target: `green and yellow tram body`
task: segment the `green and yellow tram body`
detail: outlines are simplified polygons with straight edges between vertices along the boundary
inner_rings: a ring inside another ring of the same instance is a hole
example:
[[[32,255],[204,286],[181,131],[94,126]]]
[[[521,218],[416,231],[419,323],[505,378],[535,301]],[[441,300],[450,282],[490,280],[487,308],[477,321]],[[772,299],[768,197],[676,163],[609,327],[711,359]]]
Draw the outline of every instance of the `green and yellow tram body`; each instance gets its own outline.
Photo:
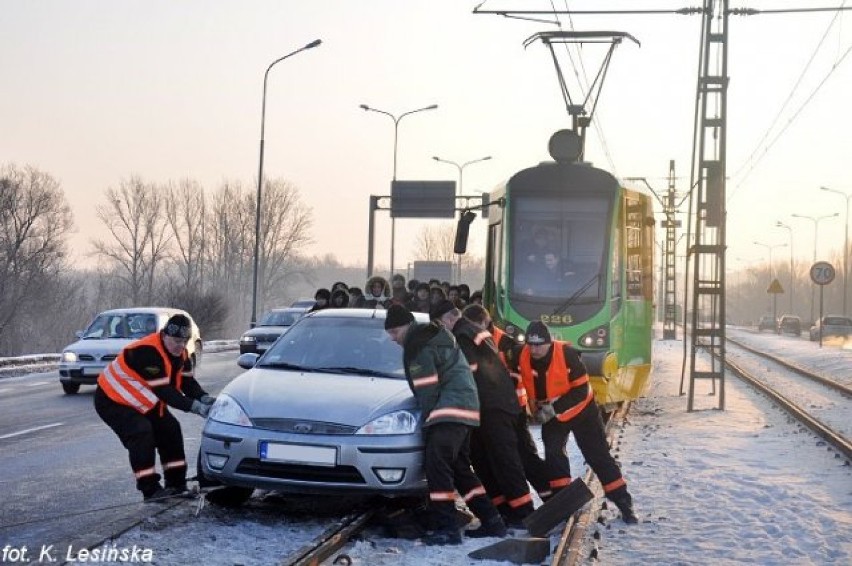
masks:
[[[605,407],[643,395],[648,388],[652,351],[654,223],[651,197],[646,193],[623,188],[611,174],[588,164],[573,162],[547,162],[518,172],[490,194],[485,279],[483,300],[497,326],[523,332],[531,320],[544,321],[555,339],[569,341],[580,351],[587,366],[598,403]]]

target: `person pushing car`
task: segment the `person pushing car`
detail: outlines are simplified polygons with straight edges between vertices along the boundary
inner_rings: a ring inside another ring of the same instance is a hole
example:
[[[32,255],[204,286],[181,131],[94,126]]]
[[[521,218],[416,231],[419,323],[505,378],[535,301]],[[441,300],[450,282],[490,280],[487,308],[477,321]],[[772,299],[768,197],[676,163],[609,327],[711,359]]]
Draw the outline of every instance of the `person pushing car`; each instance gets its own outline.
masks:
[[[95,410],[100,417],[117,435],[128,452],[131,468],[136,479],[136,486],[146,502],[186,492],[186,477],[187,467],[180,424],[167,407],[171,407],[206,417],[215,399],[205,392],[194,377],[192,363],[186,352],[187,343],[191,339],[192,323],[186,315],[178,314],[171,316],[162,330],[127,345],[99,376],[94,397]],[[160,476],[156,470],[156,455],[159,451],[165,486],[160,485]]]

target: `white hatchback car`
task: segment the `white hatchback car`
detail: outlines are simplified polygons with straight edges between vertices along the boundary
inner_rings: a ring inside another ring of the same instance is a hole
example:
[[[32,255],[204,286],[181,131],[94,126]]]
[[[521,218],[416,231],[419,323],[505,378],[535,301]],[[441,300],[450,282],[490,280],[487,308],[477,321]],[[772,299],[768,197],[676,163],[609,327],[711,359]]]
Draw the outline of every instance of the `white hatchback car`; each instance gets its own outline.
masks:
[[[81,384],[96,385],[98,376],[108,363],[115,359],[121,350],[131,342],[162,329],[169,318],[176,314],[186,315],[192,322],[192,336],[187,345],[187,350],[195,366],[200,359],[202,352],[202,342],[199,329],[188,313],[179,309],[163,307],[139,307],[107,310],[97,315],[86,330],[75,333],[79,340],[64,348],[60,358],[59,367],[60,381],[65,394],[77,394]]]

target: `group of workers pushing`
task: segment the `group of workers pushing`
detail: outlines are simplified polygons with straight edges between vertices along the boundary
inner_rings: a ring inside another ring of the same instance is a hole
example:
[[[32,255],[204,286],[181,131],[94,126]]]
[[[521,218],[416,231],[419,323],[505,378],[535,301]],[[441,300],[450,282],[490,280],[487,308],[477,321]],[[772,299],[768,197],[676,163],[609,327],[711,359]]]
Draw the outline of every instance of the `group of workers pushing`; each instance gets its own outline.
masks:
[[[318,289],[315,309],[352,306],[387,309],[385,328],[390,338],[403,347],[403,364],[408,383],[423,413],[424,467],[434,528],[424,537],[427,544],[461,544],[462,532],[454,510],[457,492],[481,523],[478,528],[464,531],[469,537],[506,536],[507,527],[519,527],[534,510],[530,484],[544,502],[573,481],[565,445],[571,432],[584,457],[603,485],[605,495],[620,509],[624,522],[637,523],[628,488],[610,451],[587,371],[577,351],[568,343],[553,339],[543,322],[531,322],[521,343],[494,325],[477,292],[471,295],[465,285],[445,289],[436,281],[405,286],[404,279],[395,277],[391,289],[383,278],[373,276],[362,294],[340,282],[328,290]],[[96,413],[112,428],[128,452],[137,487],[148,501],[185,492],[187,467],[180,424],[168,410],[169,406],[206,417],[214,401],[196,381],[185,348],[191,333],[191,322],[184,315],[176,315],[158,332],[128,345],[99,377],[95,400]],[[528,427],[531,419],[540,423],[545,456],[541,459]],[[429,312],[431,323],[416,323],[412,311]],[[161,484],[154,463],[159,451],[165,483]],[[334,305],[336,294],[346,298]]]

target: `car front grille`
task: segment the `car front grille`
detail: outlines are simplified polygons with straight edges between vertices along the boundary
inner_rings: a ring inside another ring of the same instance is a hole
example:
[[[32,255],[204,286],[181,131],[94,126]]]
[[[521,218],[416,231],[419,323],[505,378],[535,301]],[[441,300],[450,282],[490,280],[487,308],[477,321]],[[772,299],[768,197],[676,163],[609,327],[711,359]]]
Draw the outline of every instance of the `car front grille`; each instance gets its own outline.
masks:
[[[367,484],[358,470],[351,466],[341,466],[329,467],[263,462],[258,459],[247,459],[242,460],[236,470],[236,474],[241,474],[279,479],[323,483]]]
[[[256,335],[256,342],[260,343],[261,342],[267,343],[271,343],[276,341],[280,335],[278,334],[267,334],[263,335]]]
[[[95,359],[93,355],[87,354],[81,354],[77,357],[79,361],[94,361]]]
[[[352,435],[357,431],[357,427],[332,423],[292,419],[270,418],[262,418],[260,419],[251,419],[257,428],[295,434],[326,435]]]
[[[106,354],[108,355],[104,355],[101,359],[103,361],[111,361],[115,359],[116,359],[117,355],[115,354]]]

